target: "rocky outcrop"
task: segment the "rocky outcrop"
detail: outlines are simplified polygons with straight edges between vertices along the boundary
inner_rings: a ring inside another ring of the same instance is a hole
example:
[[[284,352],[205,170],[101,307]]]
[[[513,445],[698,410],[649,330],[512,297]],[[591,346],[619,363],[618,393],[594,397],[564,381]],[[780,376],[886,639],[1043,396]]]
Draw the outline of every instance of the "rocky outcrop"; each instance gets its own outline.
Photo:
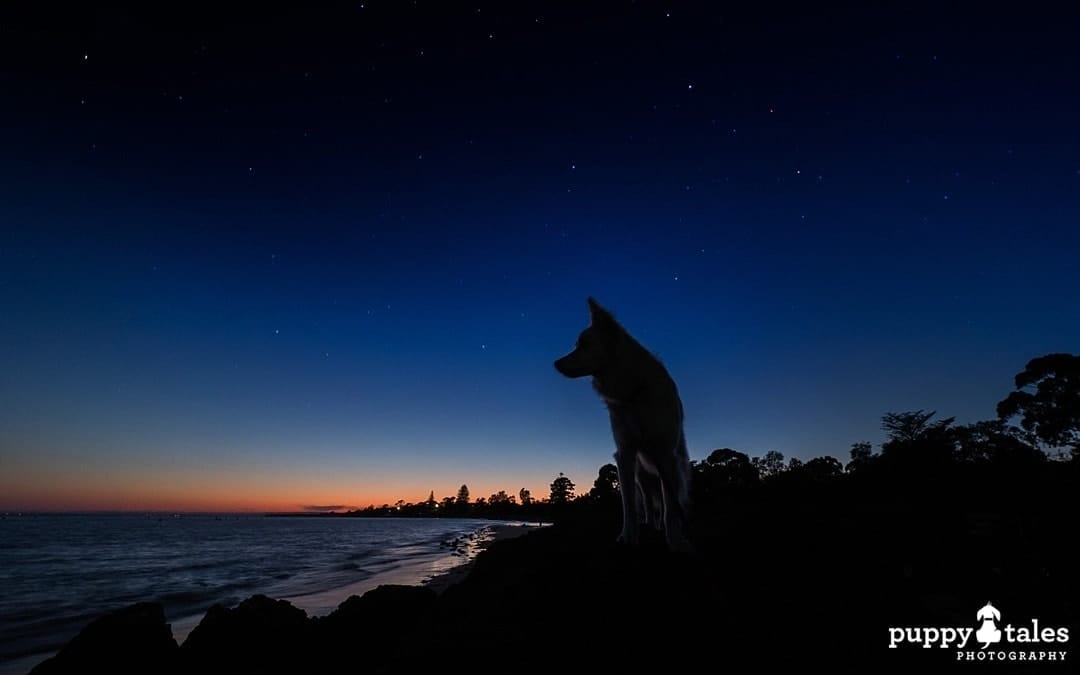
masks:
[[[159,603],[140,603],[119,610],[91,622],[56,655],[40,664],[31,671],[33,675],[57,675],[69,673],[104,673],[127,674],[160,673],[167,675],[176,672],[178,647],[166,622],[163,606]]]
[[[183,672],[217,673],[266,672],[296,669],[296,672],[304,672],[305,656],[310,649],[311,627],[306,613],[283,600],[275,600],[263,595],[256,595],[229,609],[217,605],[211,608],[200,623],[190,634],[179,651]]]

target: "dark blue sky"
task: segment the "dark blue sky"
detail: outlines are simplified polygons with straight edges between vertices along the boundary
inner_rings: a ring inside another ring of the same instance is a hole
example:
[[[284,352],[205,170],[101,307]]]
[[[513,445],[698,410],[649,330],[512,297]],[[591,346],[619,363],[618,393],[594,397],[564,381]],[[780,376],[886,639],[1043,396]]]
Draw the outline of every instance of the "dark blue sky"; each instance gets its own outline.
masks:
[[[586,487],[613,451],[603,407],[587,385],[558,377],[551,365],[587,323],[586,295],[594,295],[668,365],[683,395],[692,458],[726,445],[756,456],[772,448],[797,457],[845,456],[852,441],[879,439],[882,413],[927,407],[967,422],[989,417],[1028,358],[1051,351],[1075,351],[1080,334],[1080,126],[1078,16],[943,8],[746,8],[643,2],[589,4],[352,2],[318,10],[117,8],[68,14],[4,7],[0,23],[0,326],[0,448],[4,507],[261,508],[441,496],[467,481],[478,495],[525,486],[540,495],[559,470]]]

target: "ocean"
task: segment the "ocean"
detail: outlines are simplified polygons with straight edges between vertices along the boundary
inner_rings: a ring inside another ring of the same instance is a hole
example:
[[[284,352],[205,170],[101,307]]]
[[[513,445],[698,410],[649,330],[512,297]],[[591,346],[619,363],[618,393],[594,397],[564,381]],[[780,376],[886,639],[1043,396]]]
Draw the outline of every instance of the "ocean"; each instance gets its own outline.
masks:
[[[91,620],[110,611],[139,601],[161,601],[178,642],[182,641],[209,607],[216,603],[231,605],[255,593],[286,599],[314,616],[327,614],[351,594],[361,594],[382,583],[418,583],[449,570],[471,556],[490,522],[467,519],[421,519],[302,517],[273,517],[250,515],[9,514],[0,519],[0,674],[24,673],[59,648]]]

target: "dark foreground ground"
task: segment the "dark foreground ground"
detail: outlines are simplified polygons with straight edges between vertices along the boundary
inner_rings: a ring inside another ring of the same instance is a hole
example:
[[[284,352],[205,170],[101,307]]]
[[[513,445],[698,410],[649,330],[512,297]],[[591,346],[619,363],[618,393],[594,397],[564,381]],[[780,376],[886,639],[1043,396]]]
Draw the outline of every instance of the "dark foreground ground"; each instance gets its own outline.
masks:
[[[654,667],[702,672],[790,672],[812,667],[827,672],[1076,672],[1072,642],[1029,647],[1069,651],[1065,663],[957,663],[955,649],[889,648],[889,626],[977,627],[976,611],[990,600],[1002,613],[1002,624],[1066,626],[1075,637],[1080,559],[1073,547],[1076,500],[1066,484],[1041,483],[1016,490],[1004,479],[995,483],[899,485],[880,494],[874,485],[786,488],[781,492],[761,491],[709,506],[714,517],[697,521],[694,536],[699,552],[689,556],[668,554],[655,536],[634,551],[615,546],[619,512],[609,503],[581,509],[563,523],[498,543],[480,554],[466,579],[438,594],[429,588],[386,586],[347,601],[326,618],[310,619],[287,603],[256,596],[233,609],[213,608],[180,648],[174,642],[159,605],[140,604],[96,622],[33,673],[399,673],[487,667],[528,672],[635,672]]]

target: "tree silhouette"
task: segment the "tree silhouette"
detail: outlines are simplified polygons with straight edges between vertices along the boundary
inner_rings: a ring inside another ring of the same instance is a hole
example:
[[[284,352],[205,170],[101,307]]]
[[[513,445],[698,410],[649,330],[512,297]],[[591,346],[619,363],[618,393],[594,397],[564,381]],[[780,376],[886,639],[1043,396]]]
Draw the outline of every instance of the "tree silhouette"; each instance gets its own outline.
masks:
[[[997,405],[997,415],[1003,421],[1020,414],[1020,426],[1050,447],[1069,447],[1074,456],[1080,456],[1080,356],[1064,353],[1052,353],[1030,360],[1023,371],[1017,374],[1014,380],[1016,389]]]
[[[507,506],[514,505],[516,498],[502,489],[488,498],[488,504],[494,507],[497,506]]]
[[[758,483],[758,471],[747,455],[729,448],[721,448],[713,451],[703,462],[691,462],[691,491],[695,500],[711,508],[730,498],[736,490],[744,489]]]
[[[524,506],[528,506],[533,503],[533,499],[529,490],[525,488],[521,488],[519,492],[519,497],[520,503]]]
[[[760,478],[766,479],[779,474],[784,471],[784,455],[777,451],[768,451],[761,457],[755,457],[752,463],[757,470]]]
[[[955,462],[955,434],[951,426],[955,418],[951,417],[931,422],[937,411],[918,410],[899,413],[887,413],[882,418],[882,427],[888,435],[888,440],[882,444],[882,460],[892,467],[909,475],[931,476],[940,474]]]
[[[843,466],[835,457],[828,456],[814,458],[808,461],[803,465],[801,470],[805,475],[814,480],[826,480],[839,477],[843,472]]]
[[[1014,427],[1010,427],[1002,420],[991,420],[958,427],[954,431],[957,442],[956,454],[959,461],[970,463],[992,462],[1003,467],[1007,466],[1015,468],[1040,464],[1046,460],[1046,455],[1020,436],[1024,433]]]
[[[589,494],[592,497],[599,500],[618,499],[620,494],[620,487],[617,467],[613,464],[608,463],[600,467],[597,477]]]
[[[457,492],[456,502],[458,506],[464,507],[468,505],[470,501],[470,494],[467,485],[463,484],[459,489],[458,494]]]
[[[550,494],[549,499],[552,504],[565,504],[571,501],[574,497],[575,484],[561,472],[550,485]]]
[[[890,443],[901,444],[925,440],[944,434],[956,418],[950,417],[930,423],[930,420],[936,415],[936,411],[925,412],[921,410],[898,413],[886,413],[882,418],[882,428],[887,434],[889,439],[883,448]]]
[[[712,473],[726,483],[743,485],[753,483],[758,480],[758,471],[746,454],[727,448],[713,450],[703,463]]]
[[[848,473],[856,473],[860,471],[864,471],[870,466],[874,458],[871,442],[861,441],[852,444],[850,451],[850,460],[845,469]]]

